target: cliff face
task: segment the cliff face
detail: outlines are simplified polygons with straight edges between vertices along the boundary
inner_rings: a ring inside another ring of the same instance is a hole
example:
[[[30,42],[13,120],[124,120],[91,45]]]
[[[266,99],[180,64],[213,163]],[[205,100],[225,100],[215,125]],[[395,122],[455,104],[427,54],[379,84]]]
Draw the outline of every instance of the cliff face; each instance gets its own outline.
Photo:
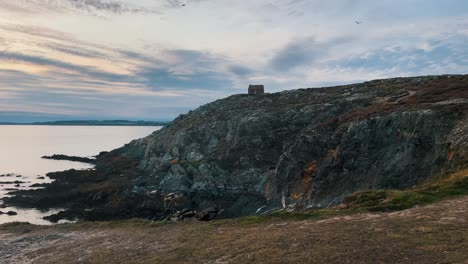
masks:
[[[263,95],[236,95],[211,103],[178,118],[169,125],[146,138],[134,141],[112,153],[126,156],[138,161],[139,167],[148,174],[135,180],[134,189],[138,192],[138,186],[144,186],[145,191],[162,194],[166,205],[179,209],[186,207],[200,209],[211,207],[224,208],[227,216],[248,214],[279,207],[325,207],[339,203],[343,197],[357,190],[411,187],[468,161],[468,75],[436,76],[379,80],[352,85],[317,89],[303,89]]]

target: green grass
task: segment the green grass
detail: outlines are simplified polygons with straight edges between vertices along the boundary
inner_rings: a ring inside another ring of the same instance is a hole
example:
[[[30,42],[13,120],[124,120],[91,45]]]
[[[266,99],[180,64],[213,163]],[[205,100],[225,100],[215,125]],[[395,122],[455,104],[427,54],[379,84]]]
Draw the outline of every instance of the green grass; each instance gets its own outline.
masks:
[[[414,189],[406,190],[374,190],[357,192],[345,198],[342,206],[338,208],[321,209],[298,212],[278,211],[265,215],[243,217],[234,221],[243,225],[253,225],[268,222],[275,220],[305,220],[309,219],[340,215],[346,215],[363,212],[383,212],[403,210],[411,208],[415,206],[428,204],[463,195],[468,195],[468,168],[443,178],[435,179]]]
[[[361,211],[369,211],[373,212],[392,211],[408,209],[418,205],[423,205],[440,201],[446,199],[464,195],[468,195],[468,169],[450,175],[449,177],[441,179],[436,179],[416,188],[409,190],[375,190],[359,192],[353,194],[345,198],[343,204],[349,209]]]
[[[6,230],[11,232],[20,233],[27,233],[34,229],[35,227],[35,226],[29,223],[23,222],[10,222],[12,223],[7,223],[0,225],[0,230]]]

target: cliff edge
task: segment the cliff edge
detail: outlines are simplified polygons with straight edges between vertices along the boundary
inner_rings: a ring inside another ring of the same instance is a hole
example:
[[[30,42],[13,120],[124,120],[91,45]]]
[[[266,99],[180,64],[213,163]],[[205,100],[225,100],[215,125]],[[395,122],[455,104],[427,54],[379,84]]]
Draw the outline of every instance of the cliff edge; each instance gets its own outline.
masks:
[[[179,117],[162,129],[145,138],[133,141],[120,149],[98,155],[95,170],[61,172],[48,175],[54,182],[43,189],[16,192],[14,196],[4,199],[6,204],[40,208],[69,208],[49,219],[54,220],[75,217],[94,220],[142,217],[158,220],[174,217],[181,219],[195,216],[208,220],[221,214],[231,217],[260,213],[282,208],[294,210],[329,207],[340,204],[346,196],[357,191],[384,189],[410,189],[433,178],[446,175],[468,164],[468,74],[387,79],[329,88],[302,89],[262,95],[236,95],[210,103]]]
[[[214,207],[223,208],[228,216],[244,215],[279,207],[299,208],[326,207],[339,204],[344,197],[358,190],[381,189],[399,189],[410,188],[467,162],[468,132],[468,75],[454,75],[388,79],[328,88],[294,90],[262,95],[235,95],[203,106],[196,110],[181,116],[164,128],[143,139],[134,141],[114,152],[138,161],[138,167],[149,174],[143,178],[145,190],[155,191],[165,194],[175,208],[199,208]]]

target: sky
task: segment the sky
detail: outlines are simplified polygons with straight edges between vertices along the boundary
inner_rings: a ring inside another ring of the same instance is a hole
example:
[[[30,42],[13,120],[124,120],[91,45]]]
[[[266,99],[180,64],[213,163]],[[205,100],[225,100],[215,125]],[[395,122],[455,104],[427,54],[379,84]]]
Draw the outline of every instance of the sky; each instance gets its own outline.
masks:
[[[468,73],[468,0],[255,0],[249,1],[213,0],[0,0],[0,122],[21,122],[87,119],[169,120],[201,105],[233,94],[246,93],[249,84],[264,84],[268,92],[344,84],[391,77]]]

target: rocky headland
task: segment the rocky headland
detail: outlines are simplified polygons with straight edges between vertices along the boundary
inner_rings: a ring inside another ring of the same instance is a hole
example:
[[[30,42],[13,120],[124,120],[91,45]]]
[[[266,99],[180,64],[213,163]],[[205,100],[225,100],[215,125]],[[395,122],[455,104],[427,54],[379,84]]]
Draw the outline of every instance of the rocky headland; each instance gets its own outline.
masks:
[[[14,192],[14,196],[3,199],[6,204],[47,209],[55,207],[68,209],[49,218],[54,221],[64,218],[78,218],[92,220],[124,219],[138,217],[159,220],[171,218],[182,219],[186,216],[207,220],[220,216],[231,217],[265,213],[280,209],[291,210],[303,210],[336,206],[342,203],[344,198],[358,191],[397,189],[410,189],[464,167],[468,160],[468,75],[445,75],[377,80],[357,84],[325,88],[301,89],[261,95],[234,95],[203,106],[178,118],[160,130],[145,138],[134,141],[116,150],[99,154],[95,159],[96,169],[53,173],[48,175],[54,182],[39,190],[25,190]]]

